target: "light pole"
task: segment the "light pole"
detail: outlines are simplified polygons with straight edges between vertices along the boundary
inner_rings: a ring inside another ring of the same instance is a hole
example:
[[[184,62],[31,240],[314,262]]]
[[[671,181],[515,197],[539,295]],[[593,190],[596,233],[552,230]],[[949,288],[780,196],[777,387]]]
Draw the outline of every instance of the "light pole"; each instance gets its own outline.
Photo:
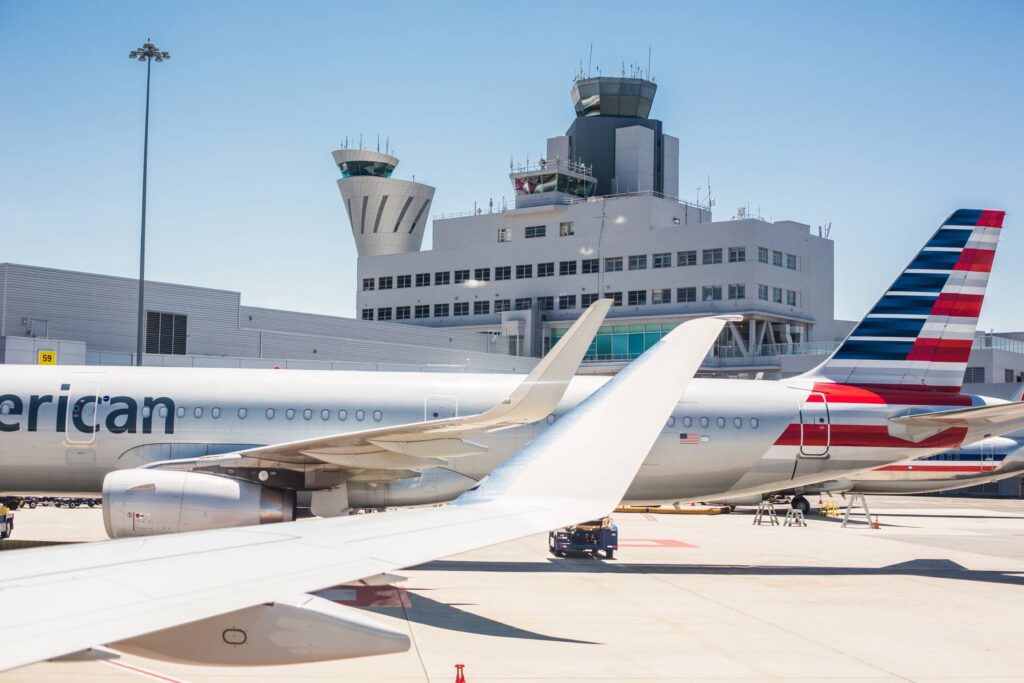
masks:
[[[141,224],[138,309],[137,334],[136,365],[141,366],[143,361],[144,341],[144,293],[145,259],[147,173],[148,159],[148,139],[151,65],[153,61],[162,62],[170,58],[170,52],[162,51],[147,38],[147,42],[141,47],[130,52],[131,59],[146,63],[147,67],[145,119],[143,171],[142,180]]]

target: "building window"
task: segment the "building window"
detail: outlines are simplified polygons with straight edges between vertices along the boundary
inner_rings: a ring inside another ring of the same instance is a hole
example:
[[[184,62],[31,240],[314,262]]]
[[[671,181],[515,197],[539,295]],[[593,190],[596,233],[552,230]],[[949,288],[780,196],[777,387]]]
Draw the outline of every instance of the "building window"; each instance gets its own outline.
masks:
[[[511,279],[511,266],[499,266],[494,269],[494,278],[496,281],[509,280]]]
[[[782,295],[783,289],[775,287],[772,291],[772,299],[773,303],[781,304],[783,300]]]
[[[647,268],[647,255],[631,255],[628,259],[628,266],[630,271],[639,270],[643,270]]]
[[[486,315],[490,313],[490,301],[474,301],[473,311],[474,315]]]
[[[722,299],[722,287],[718,284],[713,286],[702,286],[702,301],[717,301]]]
[[[549,277],[554,275],[554,262],[549,262],[547,263],[543,263],[537,264],[537,277],[540,278],[545,277]]]
[[[769,290],[768,286],[758,284],[758,300],[769,301]]]
[[[411,288],[411,275],[407,274],[397,276],[397,288]]]
[[[607,257],[605,260],[605,272],[618,272],[623,270],[623,261],[622,257]]]
[[[728,252],[728,259],[729,263],[736,263],[745,262],[745,247],[729,247]]]
[[[663,253],[659,253],[653,254],[652,261],[653,259],[653,268],[666,268],[671,267],[672,263],[671,252],[665,252]]]
[[[786,253],[786,268],[792,270],[797,270],[797,259],[796,255]]]
[[[469,311],[469,302],[457,302],[453,304],[453,312],[454,316],[464,316],[468,315]]]
[[[411,306],[398,306],[395,310],[395,316],[396,320],[405,320],[410,319],[411,311]]]
[[[511,228],[504,227],[506,228],[499,228],[498,230],[497,241],[500,243],[510,242],[511,240],[512,232]]]
[[[583,274],[594,274],[599,272],[599,259],[595,258],[590,259],[583,259],[581,263],[581,269]]]
[[[434,304],[434,317],[449,317],[449,304],[445,303],[439,304]]]
[[[461,284],[465,282],[470,279],[470,272],[467,268],[462,270],[454,270],[454,280],[455,284]]]
[[[539,310],[546,311],[553,310],[554,304],[553,296],[541,296],[537,298],[537,303]]]
[[[415,318],[420,319],[429,318],[429,305],[416,305],[414,310]]]
[[[532,299],[528,297],[524,298],[515,298],[515,310],[527,310],[531,309],[532,305]]]
[[[565,310],[574,309],[576,306],[576,295],[560,295],[558,302],[559,310]]]
[[[797,306],[797,292],[792,290],[787,290],[786,295],[786,301],[787,305],[792,306]]]
[[[722,248],[715,248],[713,249],[706,249],[702,250],[702,264],[722,264]]]
[[[689,303],[696,302],[696,287],[682,287],[676,289],[676,299],[677,303]]]
[[[728,284],[728,299],[733,300],[746,298],[745,291],[745,284]]]
[[[1004,369],[1004,382],[1009,383],[1014,383],[1014,369]]]
[[[652,290],[652,304],[667,304],[671,303],[671,288],[664,288],[662,289],[656,289]]]
[[[447,270],[442,272],[435,272],[435,286],[449,285],[451,282],[451,274]]]
[[[186,355],[187,327],[187,316],[182,314],[147,311],[146,316],[146,353],[158,354]]]
[[[375,288],[375,279],[371,277],[367,278],[363,278],[362,283],[362,291],[373,291]]]
[[[377,309],[377,321],[386,321],[392,319],[392,309],[389,307],[382,307]]]
[[[478,281],[490,281],[491,272],[490,268],[476,268],[474,271],[474,279]]]
[[[758,247],[758,263],[769,264],[769,249],[762,247]]]
[[[499,313],[511,310],[511,299],[496,299],[494,303],[494,312]]]
[[[431,273],[420,273],[416,275],[416,286],[419,287],[430,286],[431,282]]]
[[[373,320],[374,316],[373,309],[367,308],[361,309],[361,320]]]
[[[964,383],[985,383],[985,370],[984,366],[978,366],[976,367],[966,367],[964,375]]]
[[[695,266],[697,263],[697,254],[696,250],[677,251],[677,266]]]
[[[783,252],[773,250],[772,255],[772,265],[781,268],[783,264]]]
[[[628,292],[628,305],[635,306],[646,305],[647,301],[647,294],[646,290],[632,290]]]
[[[393,277],[389,276],[381,276],[378,281],[378,288],[381,290],[392,289],[393,285]]]
[[[574,222],[570,221],[566,222],[561,222],[559,226],[559,233],[560,237],[570,236],[574,235]]]
[[[581,307],[586,308],[595,303],[598,299],[598,294],[594,293],[586,293],[581,295]]]
[[[559,264],[559,276],[569,276],[577,274],[577,261],[561,261]]]
[[[607,292],[604,294],[604,298],[613,300],[613,307],[617,307],[622,305],[623,300],[622,296],[622,292]]]
[[[525,236],[527,239],[545,237],[546,233],[546,226],[543,225],[539,226],[527,226],[525,229]]]

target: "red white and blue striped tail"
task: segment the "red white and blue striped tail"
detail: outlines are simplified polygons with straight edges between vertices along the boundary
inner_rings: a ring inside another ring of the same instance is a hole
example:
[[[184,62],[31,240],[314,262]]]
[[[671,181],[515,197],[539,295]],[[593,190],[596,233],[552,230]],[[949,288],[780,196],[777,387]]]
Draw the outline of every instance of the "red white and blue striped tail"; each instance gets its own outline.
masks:
[[[809,373],[814,379],[881,388],[921,389],[959,392],[970,352],[1004,217],[1005,211],[959,209],[948,218],[849,336],[825,363]]]

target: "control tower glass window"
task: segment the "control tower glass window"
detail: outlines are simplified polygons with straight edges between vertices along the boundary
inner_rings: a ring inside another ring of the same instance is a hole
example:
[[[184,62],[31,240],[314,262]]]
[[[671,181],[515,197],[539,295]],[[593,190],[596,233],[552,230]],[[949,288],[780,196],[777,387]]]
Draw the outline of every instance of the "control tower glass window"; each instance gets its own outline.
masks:
[[[356,160],[343,162],[339,166],[343,178],[347,178],[357,176],[366,176],[390,178],[395,168],[394,165],[385,162],[373,161]]]

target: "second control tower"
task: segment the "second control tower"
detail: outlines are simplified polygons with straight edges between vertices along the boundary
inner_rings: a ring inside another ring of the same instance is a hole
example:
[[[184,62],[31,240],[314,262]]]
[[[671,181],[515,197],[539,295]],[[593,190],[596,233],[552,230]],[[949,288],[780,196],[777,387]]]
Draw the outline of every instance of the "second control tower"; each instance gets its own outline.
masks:
[[[435,188],[421,183],[391,177],[399,161],[395,156],[362,149],[343,149],[332,152],[332,156],[342,175],[337,182],[349,217],[359,256],[374,256],[406,253],[420,250]]]

